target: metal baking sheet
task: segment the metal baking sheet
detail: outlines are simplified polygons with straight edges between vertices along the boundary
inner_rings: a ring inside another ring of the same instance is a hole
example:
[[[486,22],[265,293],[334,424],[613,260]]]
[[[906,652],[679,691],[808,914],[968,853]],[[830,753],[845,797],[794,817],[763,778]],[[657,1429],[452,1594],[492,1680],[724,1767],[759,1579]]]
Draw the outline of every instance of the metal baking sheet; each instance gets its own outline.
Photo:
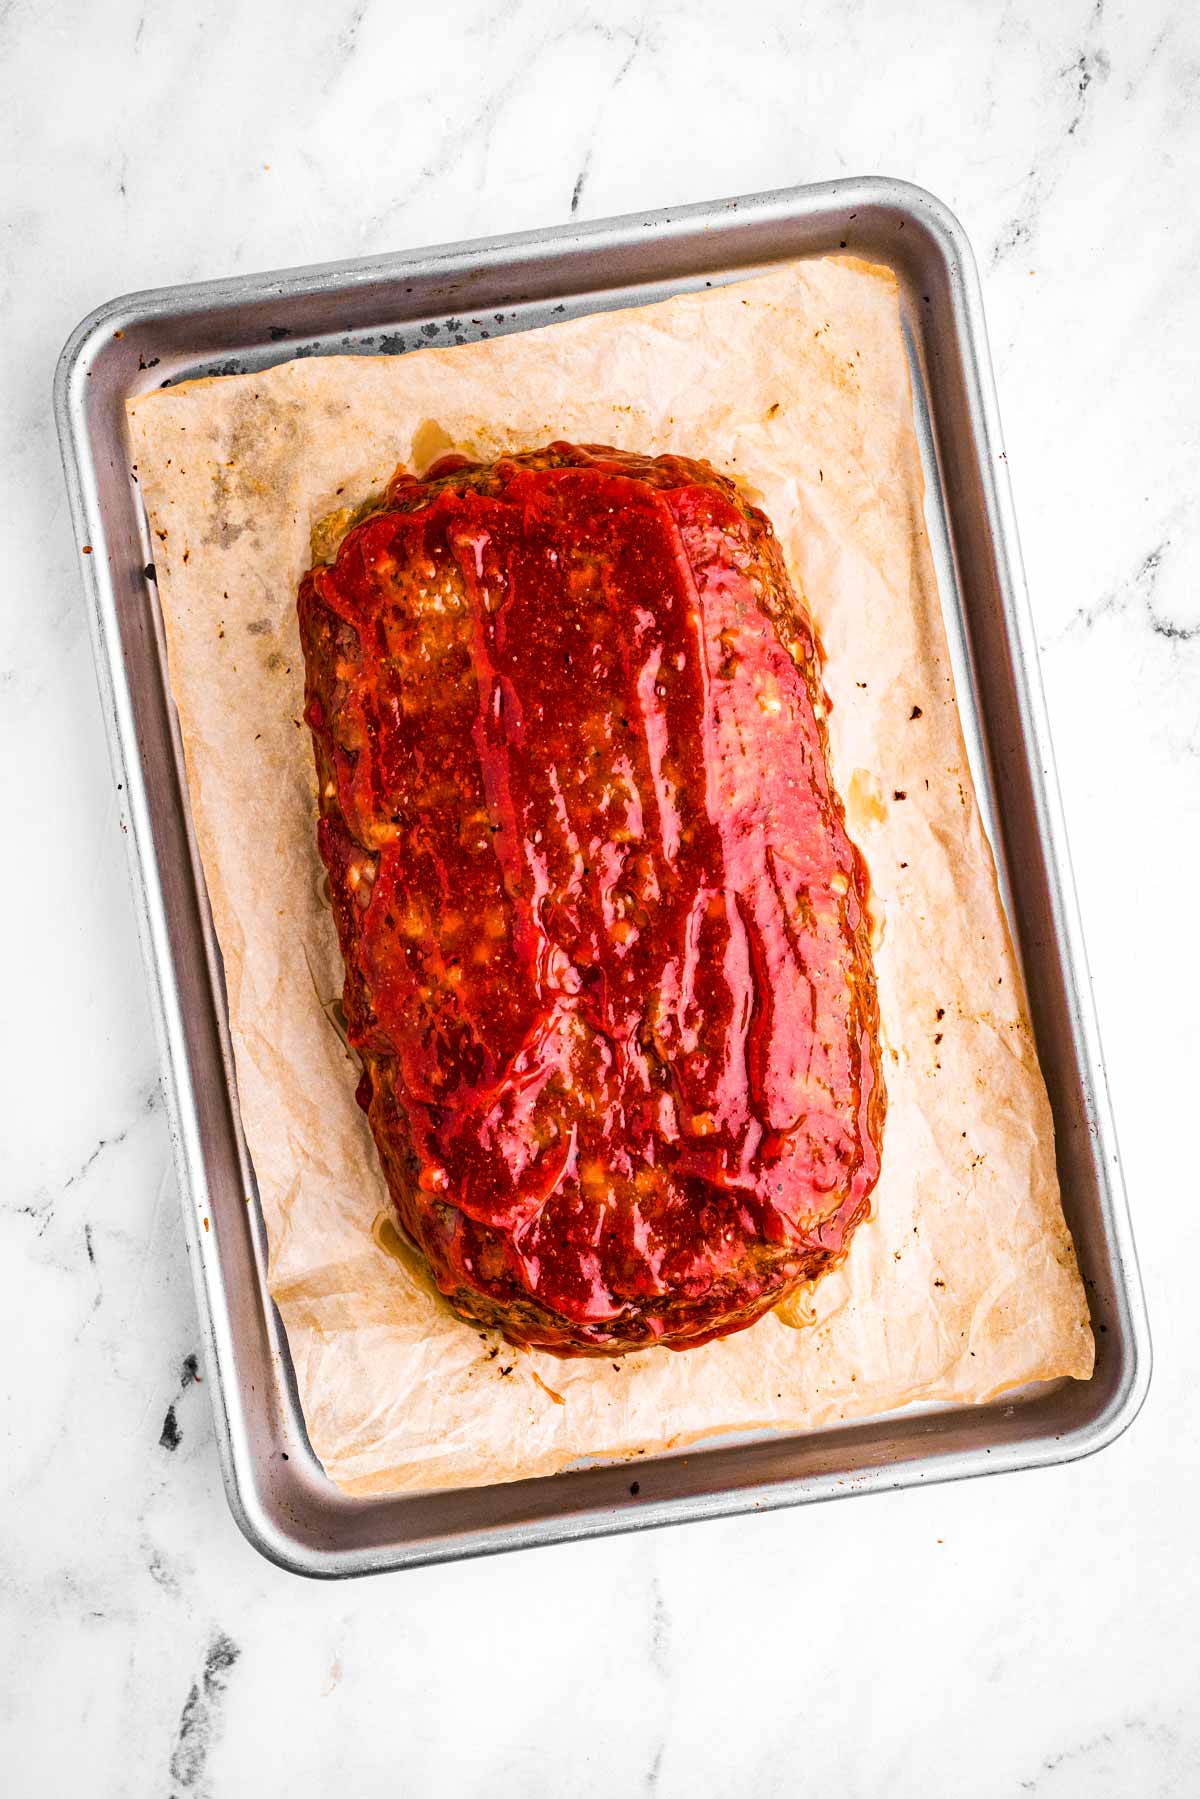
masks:
[[[871,177],[361,261],[133,294],[99,307],[70,336],[56,374],[55,405],[84,576],[100,685],[125,823],[226,1490],[240,1528],[275,1563],[312,1576],[344,1576],[523,1546],[1063,1461],[1110,1443],[1135,1417],[1149,1382],[1150,1346],[1072,885],[973,259],[961,227],[940,201],[910,185]],[[897,1413],[808,1434],[770,1434],[638,1462],[636,1496],[624,1463],[487,1487],[391,1498],[349,1499],[326,1479],[307,1441],[283,1329],[266,1290],[266,1242],[238,1113],[220,961],[190,826],[177,726],[167,684],[161,622],[125,430],[125,399],[165,380],[261,368],[291,357],[334,353],[395,354],[422,344],[468,341],[482,330],[512,332],[731,280],[779,261],[843,249],[891,267],[899,278],[928,491],[927,514],[968,748],[1027,984],[1037,1044],[1054,1114],[1063,1201],[1088,1292],[1098,1353],[1092,1381],[1051,1383],[983,1405]]]

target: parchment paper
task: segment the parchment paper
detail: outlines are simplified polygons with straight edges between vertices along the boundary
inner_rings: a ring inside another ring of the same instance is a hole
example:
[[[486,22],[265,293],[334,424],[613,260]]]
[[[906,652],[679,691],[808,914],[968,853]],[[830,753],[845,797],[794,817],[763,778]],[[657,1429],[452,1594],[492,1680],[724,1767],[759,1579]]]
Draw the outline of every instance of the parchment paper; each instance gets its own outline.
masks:
[[[270,1289],[285,1322],[311,1442],[332,1480],[354,1494],[482,1483],[556,1471],[582,1458],[652,1452],[727,1431],[815,1427],[920,1401],[977,1401],[1025,1381],[1091,1374],[1094,1341],[1056,1182],[1051,1119],[964,750],[922,511],[922,486],[895,282],[889,272],[843,258],[795,264],[735,286],[469,345],[389,357],[312,359],[151,393],[129,406],[136,467],[149,515],[196,828],[225,965],[241,1110],[270,1241]],[[872,876],[889,1113],[875,1206],[841,1269],[746,1332],[683,1355],[657,1349],[608,1363],[516,1351],[453,1317],[387,1220],[388,1200],[364,1117],[353,1099],[356,1073],[330,1015],[344,976],[315,848],[315,789],[294,604],[315,521],[381,487],[399,461],[419,470],[448,447],[489,456],[561,438],[709,458],[766,508],[828,653],[833,771]]]

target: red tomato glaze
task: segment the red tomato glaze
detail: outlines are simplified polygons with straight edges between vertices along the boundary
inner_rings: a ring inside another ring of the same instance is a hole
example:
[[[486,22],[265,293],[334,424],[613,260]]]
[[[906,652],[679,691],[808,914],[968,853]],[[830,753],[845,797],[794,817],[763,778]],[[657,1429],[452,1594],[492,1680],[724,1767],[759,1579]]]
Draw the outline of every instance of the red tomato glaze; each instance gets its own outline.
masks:
[[[790,1288],[838,1261],[878,1176],[884,1108],[863,867],[829,778],[818,653],[766,520],[706,465],[556,445],[481,468],[448,458],[421,481],[399,471],[382,507],[348,534],[333,565],[306,576],[299,602],[322,798],[319,837],[346,963],[349,1036],[365,1062],[361,1088],[401,1223],[456,1308],[524,1341],[567,1353],[614,1353],[659,1341],[682,1347],[748,1324]]]

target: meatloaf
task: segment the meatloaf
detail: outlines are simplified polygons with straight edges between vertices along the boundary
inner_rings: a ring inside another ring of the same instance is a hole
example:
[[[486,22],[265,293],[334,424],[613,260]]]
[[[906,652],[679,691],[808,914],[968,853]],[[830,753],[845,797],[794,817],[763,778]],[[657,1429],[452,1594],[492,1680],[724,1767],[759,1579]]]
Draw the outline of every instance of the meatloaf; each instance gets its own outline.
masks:
[[[878,1177],[885,1108],[864,869],[830,776],[819,648],[766,517],[705,462],[560,444],[480,465],[446,457],[419,480],[403,470],[300,587],[299,612],[319,794],[318,840],[344,960],[346,1033],[363,1066],[359,1087],[400,1225],[455,1311],[520,1343],[567,1355],[615,1355],[657,1344],[682,1349],[739,1329],[841,1260]]]

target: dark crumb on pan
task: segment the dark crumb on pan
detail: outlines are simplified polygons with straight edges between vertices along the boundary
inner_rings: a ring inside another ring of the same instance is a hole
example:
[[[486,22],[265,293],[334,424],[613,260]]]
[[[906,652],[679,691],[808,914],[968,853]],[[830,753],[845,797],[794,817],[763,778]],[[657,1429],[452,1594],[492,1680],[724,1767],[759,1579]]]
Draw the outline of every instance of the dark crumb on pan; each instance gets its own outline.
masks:
[[[910,720],[916,720],[923,716],[922,709],[919,705],[913,705],[910,715]]]
[[[631,1495],[636,1496],[640,1493],[640,1483],[636,1480],[630,1484],[629,1490]]]
[[[894,801],[904,801],[907,797],[906,790],[900,790],[898,789],[893,791],[893,797]]]

